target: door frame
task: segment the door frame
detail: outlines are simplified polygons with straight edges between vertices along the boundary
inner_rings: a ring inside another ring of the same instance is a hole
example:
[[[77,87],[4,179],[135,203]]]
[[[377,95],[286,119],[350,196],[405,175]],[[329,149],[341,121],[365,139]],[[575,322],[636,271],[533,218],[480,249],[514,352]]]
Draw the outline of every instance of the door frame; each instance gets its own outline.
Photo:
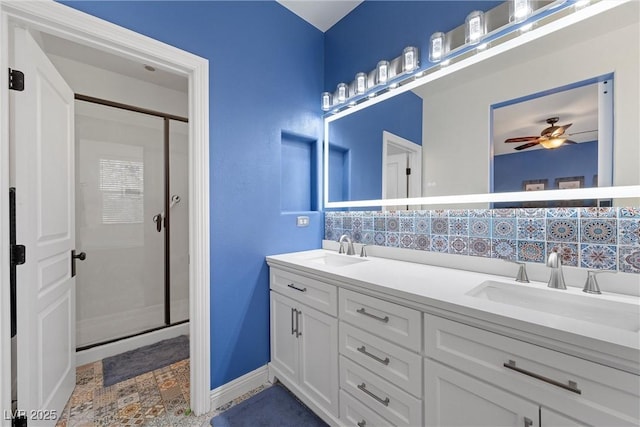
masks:
[[[0,0],[0,243],[0,344],[0,378],[11,378],[10,298],[9,293],[9,235],[8,192],[10,180],[9,161],[9,100],[8,77],[11,25],[15,24],[68,39],[75,42],[188,77],[189,161],[189,238],[190,264],[189,268],[190,344],[190,407],[197,416],[210,410],[210,244],[209,137],[209,65],[208,60],[61,4],[52,0],[29,2]],[[11,381],[3,381],[0,385],[0,413],[7,414],[11,412]],[[29,84],[27,75],[24,81]]]
[[[421,191],[422,185],[422,147],[415,143],[385,130],[383,131],[382,146],[382,198],[386,198],[386,164],[387,156],[391,146],[406,152],[409,156],[409,166],[411,169],[409,193],[408,198],[422,197]]]

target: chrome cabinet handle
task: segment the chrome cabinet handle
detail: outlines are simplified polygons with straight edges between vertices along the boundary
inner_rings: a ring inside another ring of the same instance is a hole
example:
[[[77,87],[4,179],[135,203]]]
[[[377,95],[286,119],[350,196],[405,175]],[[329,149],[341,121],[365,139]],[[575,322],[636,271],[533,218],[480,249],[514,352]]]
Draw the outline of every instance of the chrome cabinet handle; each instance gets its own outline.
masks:
[[[296,287],[292,282],[291,284],[287,285],[288,287],[296,290],[302,292],[306,292],[307,290],[307,288],[300,288]]]
[[[560,382],[540,375],[530,371],[525,370],[516,366],[516,363],[513,359],[508,361],[502,365],[507,368],[531,377],[545,382],[564,389],[572,392],[577,394],[581,394],[582,392],[577,386],[576,382],[571,380],[566,384]]]
[[[361,384],[357,385],[357,388],[361,390],[365,393],[385,406],[389,406],[390,400],[387,396],[384,400],[379,397],[370,391],[366,389],[366,385],[364,382]]]
[[[362,421],[358,422],[357,421],[357,426],[360,427],[365,427],[366,425],[366,420],[363,419]]]
[[[532,427],[533,425],[533,421],[530,419],[526,417],[524,417],[524,427]]]
[[[300,310],[296,310],[296,337],[298,337],[302,335],[302,333],[300,330],[300,323],[299,319],[301,312]]]
[[[294,335],[295,333],[294,320],[294,316],[297,311],[295,308],[291,308],[291,334]]]
[[[388,323],[389,321],[389,316],[385,316],[384,318],[374,315],[370,313],[366,312],[365,308],[362,308],[355,310],[359,313],[375,319],[380,321],[384,323]]]
[[[384,365],[389,365],[390,361],[389,356],[384,359],[382,359],[375,355],[367,351],[365,346],[364,345],[356,349],[358,351],[365,355],[370,357],[371,358]]]

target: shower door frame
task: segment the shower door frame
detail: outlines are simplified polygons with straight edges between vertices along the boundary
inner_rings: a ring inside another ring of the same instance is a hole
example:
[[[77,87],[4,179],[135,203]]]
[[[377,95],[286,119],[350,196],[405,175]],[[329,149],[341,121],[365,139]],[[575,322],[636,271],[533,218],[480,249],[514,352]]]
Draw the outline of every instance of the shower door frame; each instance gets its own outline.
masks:
[[[9,118],[9,79],[8,75],[11,25],[17,25],[68,39],[77,43],[169,71],[188,78],[188,103],[189,135],[188,151],[189,167],[189,296],[190,366],[190,408],[197,415],[210,411],[210,250],[209,131],[209,65],[208,60],[140,34],[53,1],[25,2],[0,0],[0,70],[6,70],[0,73],[0,190],[0,242],[9,242],[9,143],[10,139]],[[9,271],[10,257],[8,245],[2,244],[0,250],[0,378],[11,378]],[[3,381],[0,385],[0,413],[11,413],[11,381]]]
[[[171,293],[171,259],[170,232],[171,222],[170,205],[171,201],[170,180],[170,121],[189,123],[189,118],[158,111],[86,95],[75,93],[74,97],[75,101],[87,102],[97,105],[129,111],[163,119],[163,169],[164,219],[160,218],[164,226],[164,280],[163,287],[164,295],[163,324],[134,333],[116,337],[101,341],[76,347],[76,351],[82,351],[152,332],[189,322],[189,318],[176,322],[171,323],[171,303],[170,299]]]

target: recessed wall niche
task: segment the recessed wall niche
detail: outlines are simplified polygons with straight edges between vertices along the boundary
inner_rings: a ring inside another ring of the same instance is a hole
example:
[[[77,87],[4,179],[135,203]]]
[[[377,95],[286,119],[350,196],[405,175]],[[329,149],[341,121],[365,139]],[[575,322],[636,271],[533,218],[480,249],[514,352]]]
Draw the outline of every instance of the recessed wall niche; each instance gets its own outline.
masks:
[[[319,154],[318,141],[313,138],[285,131],[281,132],[281,212],[294,212],[315,211],[319,210],[319,195],[318,191],[319,175]]]

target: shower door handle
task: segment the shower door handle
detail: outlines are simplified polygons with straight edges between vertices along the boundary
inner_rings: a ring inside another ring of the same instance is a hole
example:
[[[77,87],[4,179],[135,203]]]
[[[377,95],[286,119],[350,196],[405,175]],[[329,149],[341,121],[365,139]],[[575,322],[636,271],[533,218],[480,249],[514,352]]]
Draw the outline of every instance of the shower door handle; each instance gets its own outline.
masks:
[[[86,259],[86,254],[85,252],[81,252],[77,255],[75,250],[71,250],[71,277],[75,277],[76,275],[76,259],[80,259],[78,260],[83,261]]]
[[[162,226],[162,213],[161,213],[154,215],[153,220],[153,221],[156,225],[156,228],[157,232],[161,232]]]

